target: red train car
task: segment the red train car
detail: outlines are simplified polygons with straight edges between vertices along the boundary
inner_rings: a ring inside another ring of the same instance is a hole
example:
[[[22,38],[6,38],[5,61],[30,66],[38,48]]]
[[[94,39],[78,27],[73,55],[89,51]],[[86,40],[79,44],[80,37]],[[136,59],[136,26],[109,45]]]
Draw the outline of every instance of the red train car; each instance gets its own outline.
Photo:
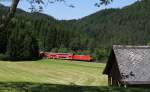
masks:
[[[47,58],[58,59],[72,59],[73,54],[67,53],[47,53],[46,57],[47,55]]]
[[[89,55],[73,55],[72,59],[74,60],[87,61],[92,61],[94,59]]]
[[[86,61],[91,61],[94,59],[89,55],[77,55],[69,53],[52,53],[44,52],[40,52],[40,56],[44,58],[55,59],[64,59],[73,60]]]
[[[67,53],[54,53],[44,52],[40,52],[40,56],[44,58],[55,59],[72,59],[73,54]]]

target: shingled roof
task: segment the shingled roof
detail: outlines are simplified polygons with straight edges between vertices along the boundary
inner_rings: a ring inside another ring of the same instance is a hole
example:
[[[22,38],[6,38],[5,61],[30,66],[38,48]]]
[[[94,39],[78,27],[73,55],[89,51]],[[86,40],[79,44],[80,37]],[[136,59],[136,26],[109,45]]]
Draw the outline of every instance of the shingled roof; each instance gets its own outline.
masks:
[[[121,78],[121,82],[122,81],[127,84],[150,84],[150,47],[148,46],[128,46],[114,45],[112,49],[111,56],[114,56],[115,60],[117,63]],[[111,58],[113,57],[109,57],[109,58],[108,62],[104,71],[104,74],[108,74],[111,64],[113,64],[113,62],[111,62]]]

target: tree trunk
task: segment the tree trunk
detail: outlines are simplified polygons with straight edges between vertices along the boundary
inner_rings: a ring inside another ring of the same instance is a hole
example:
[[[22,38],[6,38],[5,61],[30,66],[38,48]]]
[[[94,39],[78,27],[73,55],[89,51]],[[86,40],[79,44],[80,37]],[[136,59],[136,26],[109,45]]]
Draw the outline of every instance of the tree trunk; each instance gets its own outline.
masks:
[[[9,10],[8,14],[1,17],[0,30],[6,27],[10,21],[14,16],[16,11],[17,6],[20,0],[12,0],[12,3]]]

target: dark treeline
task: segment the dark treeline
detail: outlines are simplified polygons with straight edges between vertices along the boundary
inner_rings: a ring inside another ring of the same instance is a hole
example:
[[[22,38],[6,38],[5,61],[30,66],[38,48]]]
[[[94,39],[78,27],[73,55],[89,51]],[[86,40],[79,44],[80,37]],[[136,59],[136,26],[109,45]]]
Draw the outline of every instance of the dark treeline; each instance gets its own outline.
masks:
[[[119,44],[142,45],[149,44],[150,40],[150,15],[150,0],[141,0],[129,6],[125,7],[121,9],[109,9],[103,10],[91,15],[78,20],[68,20],[70,21],[62,20],[56,20],[53,18],[49,16],[43,14],[37,13],[28,13],[18,9],[17,13],[15,18],[13,18],[10,24],[6,30],[8,30],[0,33],[0,52],[8,54],[9,50],[14,47],[9,46],[12,38],[19,37],[18,35],[20,35],[25,34],[24,37],[20,43],[30,43],[40,50],[41,51],[65,52],[79,51],[80,49],[80,54],[84,53],[93,55],[94,58],[98,60],[102,60],[106,58],[107,57],[109,52],[109,48],[114,44]],[[4,14],[8,8],[1,6],[0,7],[0,15]],[[27,42],[26,39],[26,35],[30,36],[28,40],[32,38],[33,39],[31,42]],[[36,43],[35,41],[37,41],[38,47],[36,47]],[[18,29],[19,33],[15,33]],[[26,47],[25,45],[22,46]]]

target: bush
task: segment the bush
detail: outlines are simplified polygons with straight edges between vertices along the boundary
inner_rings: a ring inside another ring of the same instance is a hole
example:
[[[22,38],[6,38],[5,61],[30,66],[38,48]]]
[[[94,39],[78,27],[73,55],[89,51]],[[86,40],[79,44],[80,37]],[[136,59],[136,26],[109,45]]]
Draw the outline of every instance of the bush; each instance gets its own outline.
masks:
[[[100,49],[96,48],[92,54],[93,57],[95,61],[99,62],[102,61],[106,61],[108,57],[108,52],[110,52],[106,49],[102,48]]]
[[[0,60],[8,60],[8,56],[4,54],[0,54]]]
[[[69,53],[71,51],[67,48],[59,48],[58,51],[60,53]]]

